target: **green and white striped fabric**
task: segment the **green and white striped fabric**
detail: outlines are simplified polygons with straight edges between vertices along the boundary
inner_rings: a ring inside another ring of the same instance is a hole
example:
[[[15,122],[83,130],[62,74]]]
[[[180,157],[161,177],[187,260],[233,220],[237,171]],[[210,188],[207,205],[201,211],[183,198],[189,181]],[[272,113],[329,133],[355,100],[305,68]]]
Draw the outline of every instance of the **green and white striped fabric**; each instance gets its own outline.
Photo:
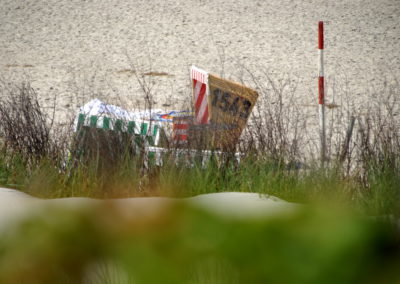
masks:
[[[157,147],[160,139],[160,135],[161,123],[152,121],[126,121],[119,119],[112,118],[104,116],[97,116],[93,115],[89,116],[82,113],[78,115],[76,125],[76,131],[78,131],[85,127],[97,128],[110,131],[118,131],[132,134],[138,137],[144,137],[141,141],[145,141],[145,150],[148,160],[147,165],[149,162],[158,166],[162,166],[167,159],[172,159],[176,163],[185,162],[189,167],[194,165],[195,161],[200,162],[204,168],[210,160],[211,157],[215,157],[218,160],[223,159],[223,155],[227,154],[219,151],[184,149],[169,149]],[[236,160],[239,164],[242,154],[236,152],[235,157]]]
[[[153,146],[157,146],[159,142],[160,138],[160,132],[161,124],[157,122],[151,121],[126,121],[121,119],[109,118],[111,117],[93,115],[89,116],[81,113],[78,116],[76,126],[76,131],[79,131],[83,126],[95,128],[99,128],[105,130],[125,132],[128,133],[141,136],[146,138],[145,140],[149,142],[149,145]]]

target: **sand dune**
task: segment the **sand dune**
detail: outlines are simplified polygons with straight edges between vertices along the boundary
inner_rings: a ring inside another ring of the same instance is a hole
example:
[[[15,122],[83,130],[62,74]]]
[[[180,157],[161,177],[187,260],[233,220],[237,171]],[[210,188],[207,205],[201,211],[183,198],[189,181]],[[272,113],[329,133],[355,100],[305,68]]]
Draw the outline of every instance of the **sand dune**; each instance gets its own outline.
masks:
[[[5,188],[0,188],[0,228],[19,221],[36,214],[42,214],[46,215],[51,214],[52,210],[58,210],[61,208],[73,210],[76,209],[80,210],[108,204],[119,210],[122,214],[134,218],[138,216],[143,217],[151,214],[155,214],[167,206],[180,202],[201,208],[219,216],[230,218],[257,218],[282,214],[290,213],[299,208],[299,205],[287,202],[278,198],[271,196],[263,196],[256,193],[249,193],[231,192],[208,194],[201,195],[189,198],[178,199],[161,197],[151,197],[102,200],[87,198],[64,198],[44,200],[36,198],[16,190]]]

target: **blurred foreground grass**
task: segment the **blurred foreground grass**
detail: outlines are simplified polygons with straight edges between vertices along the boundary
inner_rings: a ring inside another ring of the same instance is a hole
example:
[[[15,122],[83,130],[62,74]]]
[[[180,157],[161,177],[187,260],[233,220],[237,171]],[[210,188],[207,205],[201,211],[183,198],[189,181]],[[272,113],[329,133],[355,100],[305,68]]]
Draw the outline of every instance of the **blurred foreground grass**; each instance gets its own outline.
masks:
[[[176,203],[148,211],[144,214],[128,215],[119,209],[110,205],[100,206],[94,209],[45,211],[5,230],[0,236],[0,283],[189,283],[399,283],[400,245],[398,232],[390,223],[357,216],[342,207],[307,207],[292,214],[258,219],[224,219],[183,203]]]

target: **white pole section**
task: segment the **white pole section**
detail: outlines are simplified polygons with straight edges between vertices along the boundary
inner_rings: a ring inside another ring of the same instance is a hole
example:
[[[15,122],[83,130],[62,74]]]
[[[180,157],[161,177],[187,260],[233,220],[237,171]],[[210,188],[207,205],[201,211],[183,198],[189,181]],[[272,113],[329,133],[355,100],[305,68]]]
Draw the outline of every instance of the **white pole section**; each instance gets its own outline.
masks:
[[[324,70],[323,61],[324,39],[323,23],[324,22],[320,21],[318,27],[318,41],[319,63],[319,67],[318,90],[318,100],[319,108],[320,130],[320,139],[321,161],[321,165],[324,166],[326,145],[325,142],[325,108],[324,85]]]

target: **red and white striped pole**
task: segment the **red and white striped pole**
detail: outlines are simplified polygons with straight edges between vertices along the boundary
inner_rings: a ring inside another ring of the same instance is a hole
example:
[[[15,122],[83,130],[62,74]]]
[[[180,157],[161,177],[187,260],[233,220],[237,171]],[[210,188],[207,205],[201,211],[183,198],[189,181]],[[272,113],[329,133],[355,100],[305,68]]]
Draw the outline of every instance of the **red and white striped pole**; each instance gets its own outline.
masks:
[[[324,80],[324,70],[323,61],[324,39],[324,32],[323,23],[321,20],[318,25],[318,42],[319,60],[319,64],[318,93],[319,114],[320,122],[320,141],[321,159],[321,163],[324,167],[325,157],[325,150],[326,146],[325,141],[325,103]]]

